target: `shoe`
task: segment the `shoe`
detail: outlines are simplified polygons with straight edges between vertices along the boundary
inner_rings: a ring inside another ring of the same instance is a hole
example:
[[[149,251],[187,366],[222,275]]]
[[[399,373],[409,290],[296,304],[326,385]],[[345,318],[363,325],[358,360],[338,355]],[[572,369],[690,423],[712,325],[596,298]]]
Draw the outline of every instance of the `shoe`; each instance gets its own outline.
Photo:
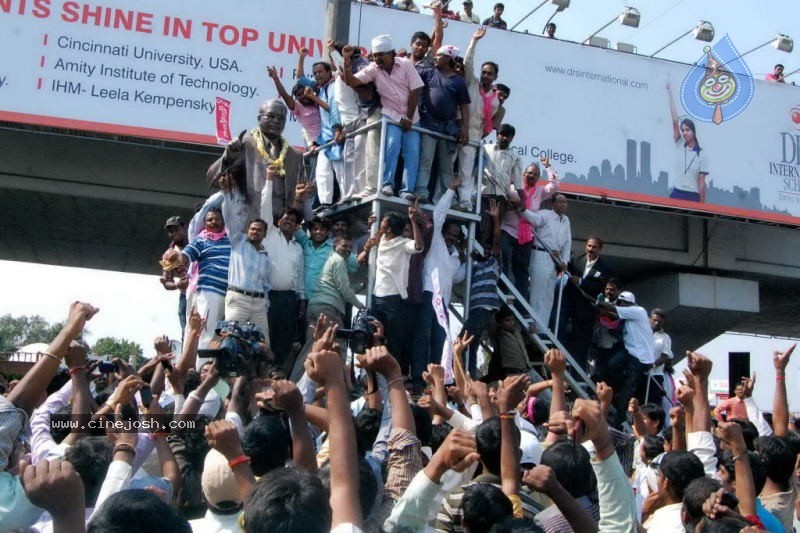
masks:
[[[453,209],[458,211],[467,212],[471,212],[473,211],[473,207],[471,203],[467,202],[462,202],[455,205],[454,204]]]
[[[381,188],[381,194],[388,196],[394,196],[394,190],[392,186],[390,185],[386,185]]]
[[[361,199],[366,198],[375,194],[377,192],[373,189],[364,189],[364,190],[354,195],[355,200],[356,199]]]
[[[402,192],[404,193],[400,193],[400,198],[413,202],[418,198],[413,194],[408,192]]]
[[[325,211],[330,209],[333,207],[332,204],[321,204],[312,211],[313,213],[317,213]]]

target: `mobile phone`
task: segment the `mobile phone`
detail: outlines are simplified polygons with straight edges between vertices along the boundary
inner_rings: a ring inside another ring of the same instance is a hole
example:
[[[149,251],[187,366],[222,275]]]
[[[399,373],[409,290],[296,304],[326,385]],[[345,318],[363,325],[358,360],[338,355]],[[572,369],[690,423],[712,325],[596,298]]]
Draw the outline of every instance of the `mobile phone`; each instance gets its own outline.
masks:
[[[110,361],[101,361],[98,367],[99,372],[106,374],[112,373],[117,369],[114,363]]]
[[[141,401],[144,406],[149,407],[153,399],[152,392],[149,386],[146,386],[139,390]]]
[[[720,499],[720,503],[730,509],[734,510],[738,508],[739,502],[738,498],[733,494],[729,492],[725,492]]]

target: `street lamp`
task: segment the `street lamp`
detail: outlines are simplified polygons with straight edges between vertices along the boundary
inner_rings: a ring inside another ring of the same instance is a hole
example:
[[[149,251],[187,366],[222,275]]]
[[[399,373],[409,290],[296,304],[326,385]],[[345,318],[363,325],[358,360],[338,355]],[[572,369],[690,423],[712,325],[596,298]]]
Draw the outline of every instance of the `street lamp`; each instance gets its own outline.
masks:
[[[571,0],[544,0],[537,6],[516,23],[509,30],[513,30],[531,15],[550,1],[553,4],[557,6],[556,12],[551,16],[550,21],[556,15],[554,14],[565,10],[569,5]]]
[[[788,35],[782,34],[777,34],[776,37],[742,54],[741,58],[761,48],[770,44],[779,51],[791,53],[793,49],[793,40]]]
[[[616,17],[612,18],[609,22],[604,25],[584,40],[584,44],[588,44],[594,46],[608,47],[608,39],[596,38],[596,35],[616,21],[619,21],[622,25],[637,28],[639,25],[641,15],[637,9],[632,7],[625,7],[622,13]]]
[[[690,33],[692,33],[694,38],[701,41],[708,42],[712,41],[715,33],[713,25],[709,22],[705,21],[700,21],[695,27],[682,34],[667,44],[660,48],[650,56],[652,58],[665,49],[684,37]]]

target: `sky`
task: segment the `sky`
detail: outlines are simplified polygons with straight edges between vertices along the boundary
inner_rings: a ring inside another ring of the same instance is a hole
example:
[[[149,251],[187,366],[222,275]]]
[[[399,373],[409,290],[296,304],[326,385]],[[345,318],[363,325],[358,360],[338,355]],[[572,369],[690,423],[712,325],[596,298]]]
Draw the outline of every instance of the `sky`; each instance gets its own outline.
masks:
[[[65,320],[71,303],[77,300],[88,302],[101,310],[87,325],[89,332],[87,339],[91,345],[99,338],[108,336],[127,339],[139,343],[147,357],[153,354],[153,341],[156,336],[166,334],[172,339],[180,339],[180,327],[177,317],[178,292],[163,290],[157,276],[134,274],[8,261],[0,261],[0,278],[7,281],[0,291],[0,315],[41,315],[51,323]],[[12,283],[7,280],[36,280],[34,283]]]
[[[613,48],[617,42],[631,43],[637,47],[637,52],[648,56],[683,33],[695,27],[700,20],[711,22],[716,30],[712,46],[727,33],[741,54],[775,38],[778,32],[796,39],[800,38],[796,22],[800,17],[800,3],[796,0],[736,0],[732,1],[714,0],[572,0],[566,10],[557,14],[553,20],[557,25],[556,37],[580,43],[622,12],[626,5],[639,9],[641,16],[639,28],[630,28],[615,22],[597,35],[609,39]],[[785,53],[767,46],[746,55],[746,60],[754,76],[761,77],[772,72],[775,63],[783,63],[787,74],[800,67],[800,49],[796,48],[793,53]],[[656,57],[693,64],[701,55],[704,43],[693,39],[691,33],[660,53]],[[514,29],[541,36],[545,24],[556,8],[549,1]],[[541,0],[504,0],[505,12],[503,17],[511,27],[539,4]],[[482,18],[490,17],[495,0],[474,0],[473,11]],[[800,83],[800,72],[788,80]],[[462,10],[461,0],[451,0],[459,5],[453,9]]]
[[[177,293],[164,291],[156,277],[44,265],[0,261],[0,280],[35,280],[35,283],[5,283],[0,292],[0,314],[38,314],[52,322],[65,319],[70,302],[81,299],[100,307],[101,311],[89,324],[91,342],[103,336],[122,337],[139,343],[147,356],[151,354],[152,339],[161,333],[177,339],[180,332],[176,314]],[[641,12],[640,26],[634,30],[615,22],[598,34],[614,43],[621,41],[635,45],[641,54],[649,55],[702,20],[712,22],[716,31],[714,43],[727,33],[741,53],[773,39],[776,33],[792,34],[794,23],[800,19],[800,2],[796,0],[738,0],[725,2],[717,0],[572,0],[570,7],[552,19],[558,25],[557,38],[581,42],[621,12],[627,4]],[[784,63],[787,74],[800,67],[799,52],[787,54],[766,46],[748,55],[746,60],[753,74],[760,77],[771,71],[775,63]],[[658,58],[693,63],[701,56],[704,43],[695,41],[690,34],[660,53]],[[517,30],[539,35],[555,7],[548,2],[518,26]],[[512,26],[538,4],[540,0],[505,0],[506,10],[503,17]],[[483,18],[490,16],[494,0],[475,0],[474,12]]]

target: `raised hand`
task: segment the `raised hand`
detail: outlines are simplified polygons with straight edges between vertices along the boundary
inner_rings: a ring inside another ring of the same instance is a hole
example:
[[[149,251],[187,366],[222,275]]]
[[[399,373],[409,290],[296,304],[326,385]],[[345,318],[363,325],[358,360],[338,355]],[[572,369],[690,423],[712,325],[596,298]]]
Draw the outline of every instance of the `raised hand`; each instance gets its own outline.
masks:
[[[309,52],[307,48],[305,47],[301,47],[299,50],[299,55],[301,58],[305,58],[307,57]]]
[[[459,356],[463,355],[464,351],[469,347],[474,340],[474,335],[469,334],[469,332],[465,330],[454,342],[453,346],[454,356]]]
[[[343,58],[349,60],[352,56],[354,52],[354,47],[351,45],[345,45],[342,49],[342,54]]]
[[[499,216],[499,205],[496,199],[490,199],[486,211],[487,214],[494,218]]]
[[[515,409],[517,405],[525,399],[526,390],[530,382],[530,377],[526,374],[519,374],[519,375],[508,377],[504,380],[502,389],[498,391],[498,405],[502,413]]]
[[[68,326],[72,327],[76,334],[76,335],[82,331],[86,322],[99,312],[99,308],[95,308],[90,304],[76,301],[71,304],[68,316],[67,323]]]
[[[486,28],[484,27],[480,27],[472,34],[472,39],[476,41],[481,39],[485,36],[486,32]]]
[[[522,479],[522,483],[538,492],[542,493],[546,495],[550,494],[559,484],[555,473],[550,466],[543,465],[539,465],[526,472]]]
[[[192,307],[186,327],[187,338],[199,338],[199,337],[205,329],[206,325],[206,320],[197,312],[195,307]]]
[[[600,382],[597,386],[596,391],[597,397],[601,404],[610,404],[613,398],[613,389],[604,382]]]
[[[278,73],[275,67],[273,66],[267,66],[267,70],[268,76],[274,80],[278,80],[279,78]]]
[[[206,426],[205,433],[206,439],[211,447],[217,450],[229,460],[239,457],[243,454],[239,437],[238,432],[234,423],[227,420],[217,420],[211,422]]]
[[[773,363],[776,371],[781,373],[785,372],[786,366],[788,365],[791,355],[796,347],[796,342],[787,350],[783,352],[775,351],[773,355]]]
[[[322,386],[329,387],[340,382],[344,384],[344,375],[343,377],[344,366],[338,351],[328,350],[322,350],[309,353],[304,364],[306,371],[311,379]]]
[[[753,392],[756,381],[756,374],[754,371],[752,377],[753,378],[743,377],[741,381],[744,388],[744,394],[747,398],[751,397]]]
[[[397,361],[388,350],[386,346],[377,346],[368,349],[365,354],[357,355],[357,359],[361,367],[366,370],[371,370],[379,373],[385,376],[387,380],[392,380],[402,375],[401,369]]]
[[[566,358],[558,349],[550,349],[545,355],[545,364],[550,371],[555,376],[559,376],[563,377],[566,369]]]
[[[288,413],[298,413],[303,410],[304,406],[303,397],[299,389],[296,384],[288,380],[279,380],[272,383],[273,395],[271,404],[276,408],[284,411]]]
[[[688,364],[691,372],[696,378],[707,380],[713,365],[712,361],[700,353],[687,351]]]
[[[36,506],[46,510],[56,519],[63,518],[78,509],[82,518],[85,505],[84,488],[81,478],[71,463],[67,461],[45,461],[32,465],[23,460],[20,464],[20,479],[29,501]]]
[[[671,408],[669,412],[670,425],[674,427],[683,428],[685,427],[685,411],[683,407],[678,405]]]
[[[463,472],[466,468],[480,460],[480,456],[477,451],[477,444],[474,436],[467,432],[459,429],[453,429],[433,456],[428,464],[425,468],[425,474],[433,481],[438,483],[439,479],[448,470],[453,470],[457,472]]]

